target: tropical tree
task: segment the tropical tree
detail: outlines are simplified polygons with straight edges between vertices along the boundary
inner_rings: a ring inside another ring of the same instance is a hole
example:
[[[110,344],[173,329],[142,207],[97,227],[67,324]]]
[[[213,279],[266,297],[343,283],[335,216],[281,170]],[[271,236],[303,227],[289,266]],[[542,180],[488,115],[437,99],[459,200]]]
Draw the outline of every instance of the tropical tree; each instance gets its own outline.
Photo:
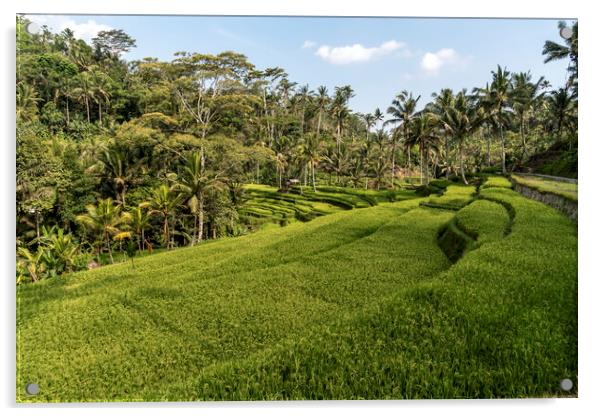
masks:
[[[218,187],[223,184],[217,175],[211,175],[205,168],[205,157],[202,151],[190,154],[186,159],[184,166],[180,174],[176,189],[181,192],[186,199],[188,207],[195,217],[195,224],[193,236],[191,243],[193,245],[202,241],[203,237],[204,214],[205,194],[211,189]]]
[[[18,120],[22,120],[29,121],[33,120],[37,117],[38,109],[38,103],[40,100],[34,87],[22,82],[17,84],[16,105],[16,115]]]
[[[520,72],[512,75],[511,91],[510,95],[512,108],[517,119],[519,127],[519,132],[522,144],[521,162],[525,159],[527,148],[525,129],[528,124],[529,119],[541,101],[543,94],[540,93],[540,87],[544,79],[541,76],[535,83],[531,82],[531,74],[528,72]]]
[[[568,133],[576,129],[577,121],[577,105],[575,93],[570,93],[567,86],[551,92],[548,102],[549,113],[553,131],[555,133],[557,142],[562,140],[562,136],[564,132]],[[569,147],[572,147],[572,142],[571,135],[569,135]]]
[[[411,150],[410,129],[410,121],[416,116],[417,110],[417,106],[420,96],[414,98],[413,94],[403,90],[394,98],[390,106],[388,107],[387,112],[391,117],[384,124],[393,124],[395,132],[392,137],[393,142],[391,172],[392,182],[395,174],[395,164],[397,145],[397,139],[401,138],[406,142],[407,154],[407,167],[409,173],[411,160],[410,154]]]
[[[111,244],[111,237],[121,232],[123,227],[127,226],[131,219],[129,213],[122,212],[122,205],[115,205],[111,198],[107,198],[99,201],[97,205],[91,205],[86,206],[86,214],[77,215],[76,220],[90,231],[100,238],[101,245],[104,244],[108,251],[111,263],[114,263]],[[98,253],[100,256],[100,245]]]
[[[371,113],[365,113],[367,114],[362,114],[362,118],[365,124],[366,128],[366,141],[368,141],[369,140],[369,136],[370,130],[375,124],[375,116]]]
[[[299,148],[298,152],[301,157],[309,168],[314,192],[316,191],[315,167],[316,167],[322,158],[321,153],[321,149],[322,145],[317,136],[313,134],[309,133],[304,136],[304,139]]]
[[[283,188],[282,187],[282,176],[288,164],[286,156],[282,153],[280,153],[280,152],[276,154],[275,163],[278,176],[279,180],[279,189]]]
[[[439,137],[436,130],[437,124],[437,118],[432,114],[428,112],[424,112],[412,119],[410,123],[409,136],[408,140],[413,145],[418,145],[420,157],[421,183],[428,183],[429,178],[428,159],[429,151],[438,147]]]
[[[479,128],[484,118],[483,110],[474,102],[471,102],[466,95],[465,89],[455,95],[451,108],[445,112],[441,120],[444,127],[452,139],[458,144],[461,176],[464,183],[468,184],[465,176],[464,161],[464,143],[467,137]]]
[[[489,89],[486,96],[481,99],[485,104],[484,106],[487,110],[488,116],[495,126],[498,132],[501,146],[501,157],[502,173],[506,175],[506,150],[505,131],[506,127],[510,125],[511,117],[511,112],[509,106],[511,95],[511,81],[510,74],[505,68],[503,69],[498,65],[497,70],[492,72],[493,78]]]
[[[571,34],[570,38],[564,40],[564,45],[548,40],[545,43],[541,54],[545,56],[544,63],[569,58],[569,63],[567,70],[570,76],[567,82],[567,87],[572,86],[576,86],[578,75],[578,22],[575,21],[571,26]],[[568,27],[565,21],[558,21],[558,29],[562,30]]]
[[[169,221],[171,216],[180,203],[182,202],[183,198],[182,194],[175,192],[166,185],[162,185],[157,188],[153,189],[149,201],[150,213],[160,215],[163,219],[163,236],[164,246],[170,250],[171,247],[170,237],[171,233]]]
[[[137,245],[139,251],[143,251],[146,243],[145,232],[149,225],[151,217],[150,213],[147,210],[149,203],[147,202],[142,202],[138,206],[131,209],[130,214],[131,219],[130,226],[132,230],[133,230],[137,237]]]
[[[438,94],[433,92],[432,96],[435,100],[427,107],[430,112],[434,114],[442,127],[446,112],[450,111],[454,98],[453,91],[448,88],[444,88]],[[444,172],[448,180],[451,172],[450,147],[450,137],[444,127],[440,132],[444,142],[445,162]]]
[[[327,88],[324,86],[319,86],[317,90],[316,105],[318,113],[317,129],[317,135],[320,136],[321,130],[321,126],[323,114],[327,107],[329,102],[329,98]]]
[[[90,72],[80,72],[76,77],[76,85],[78,86],[73,89],[73,93],[77,100],[85,105],[88,124],[91,120],[90,115],[90,102],[94,100],[95,95],[94,84],[93,79]]]

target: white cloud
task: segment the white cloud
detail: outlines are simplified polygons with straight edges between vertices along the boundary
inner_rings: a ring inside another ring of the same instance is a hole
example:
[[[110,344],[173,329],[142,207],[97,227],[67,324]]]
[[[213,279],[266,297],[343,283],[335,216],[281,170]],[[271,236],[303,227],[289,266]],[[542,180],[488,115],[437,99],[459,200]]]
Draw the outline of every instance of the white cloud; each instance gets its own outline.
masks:
[[[68,17],[64,16],[47,16],[38,15],[34,16],[27,16],[28,19],[37,23],[41,26],[44,25],[48,26],[50,30],[57,33],[62,31],[66,28],[72,29],[75,37],[90,42],[92,38],[96,36],[98,32],[111,30],[113,28],[107,25],[98,23],[95,20],[89,19],[85,22],[79,23]]]
[[[360,44],[354,44],[350,46],[345,46],[333,47],[326,45],[320,46],[316,52],[316,55],[333,64],[347,64],[357,62],[366,62],[378,57],[390,54],[398,49],[405,48],[405,44],[394,40],[390,40],[377,47],[365,47]]]
[[[302,48],[306,49],[309,48],[313,48],[316,44],[315,42],[307,40],[305,40],[302,46]]]
[[[432,75],[437,74],[443,66],[453,65],[464,62],[464,60],[454,49],[450,48],[443,48],[436,52],[426,52],[423,56],[421,62],[421,66],[423,70]]]

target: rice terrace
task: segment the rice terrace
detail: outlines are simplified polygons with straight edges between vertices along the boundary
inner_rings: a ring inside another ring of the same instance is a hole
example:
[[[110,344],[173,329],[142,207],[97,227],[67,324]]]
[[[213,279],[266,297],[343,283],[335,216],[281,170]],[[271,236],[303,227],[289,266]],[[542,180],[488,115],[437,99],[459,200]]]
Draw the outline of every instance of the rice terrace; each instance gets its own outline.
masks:
[[[561,64],[561,86],[527,72],[510,72],[502,63],[490,68],[488,81],[454,90],[445,87],[431,96],[411,93],[412,77],[385,99],[386,106],[367,113],[351,109],[358,91],[346,84],[334,87],[299,85],[282,68],[254,66],[242,52],[176,53],[172,60],[131,57],[142,41],[120,29],[103,30],[87,41],[69,28],[36,27],[27,17],[17,17],[17,277],[17,402],[53,402],[413,399],[575,397],[578,393],[577,352],[577,22],[539,21],[552,39],[538,45],[533,58],[546,68]],[[353,64],[351,50],[307,42],[295,50],[342,70]],[[417,62],[433,81],[444,75],[433,64],[462,66],[449,50]],[[388,53],[403,49],[401,42],[388,41],[365,52],[376,59],[410,59]],[[559,386],[566,378],[574,383],[568,390]]]

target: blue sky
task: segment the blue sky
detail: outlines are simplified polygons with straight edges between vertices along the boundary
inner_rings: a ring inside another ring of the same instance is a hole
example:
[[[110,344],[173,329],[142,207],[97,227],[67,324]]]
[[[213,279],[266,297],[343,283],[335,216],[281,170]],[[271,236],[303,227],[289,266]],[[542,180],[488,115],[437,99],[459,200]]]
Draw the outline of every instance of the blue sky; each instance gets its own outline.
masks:
[[[323,84],[332,92],[336,85],[350,84],[356,93],[349,104],[354,111],[367,112],[379,107],[384,111],[397,92],[406,89],[421,97],[420,104],[428,103],[431,93],[446,87],[456,90],[484,85],[491,78],[491,72],[499,63],[514,72],[530,70],[535,77],[543,75],[556,87],[565,83],[567,62],[543,63],[541,52],[545,39],[560,41],[556,20],[400,18],[318,18],[284,17],[106,16],[28,16],[33,20],[59,31],[67,25],[75,30],[77,36],[89,40],[96,31],[111,28],[123,29],[137,40],[137,48],[126,55],[126,59],[156,57],[162,60],[171,60],[175,51],[211,53],[233,50],[244,54],[260,69],[275,66],[284,68],[292,82],[309,85],[312,90]]]

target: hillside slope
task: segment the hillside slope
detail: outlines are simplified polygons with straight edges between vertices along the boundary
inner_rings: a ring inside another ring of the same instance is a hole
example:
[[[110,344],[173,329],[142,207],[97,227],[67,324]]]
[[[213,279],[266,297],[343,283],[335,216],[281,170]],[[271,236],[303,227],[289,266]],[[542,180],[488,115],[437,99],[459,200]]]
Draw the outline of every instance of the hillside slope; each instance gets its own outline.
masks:
[[[549,207],[524,199],[509,189],[487,188],[481,196],[512,210],[512,229],[507,238],[488,240],[453,265],[436,243],[440,232],[458,212],[420,206],[420,199],[333,214],[302,223],[140,259],[134,266],[122,264],[18,288],[18,401],[208,400],[475,397],[516,397],[558,395],[558,379],[576,376],[576,232],[571,222]],[[27,382],[39,382],[41,394],[35,397],[22,394]],[[546,226],[555,237],[542,232],[537,224]]]

